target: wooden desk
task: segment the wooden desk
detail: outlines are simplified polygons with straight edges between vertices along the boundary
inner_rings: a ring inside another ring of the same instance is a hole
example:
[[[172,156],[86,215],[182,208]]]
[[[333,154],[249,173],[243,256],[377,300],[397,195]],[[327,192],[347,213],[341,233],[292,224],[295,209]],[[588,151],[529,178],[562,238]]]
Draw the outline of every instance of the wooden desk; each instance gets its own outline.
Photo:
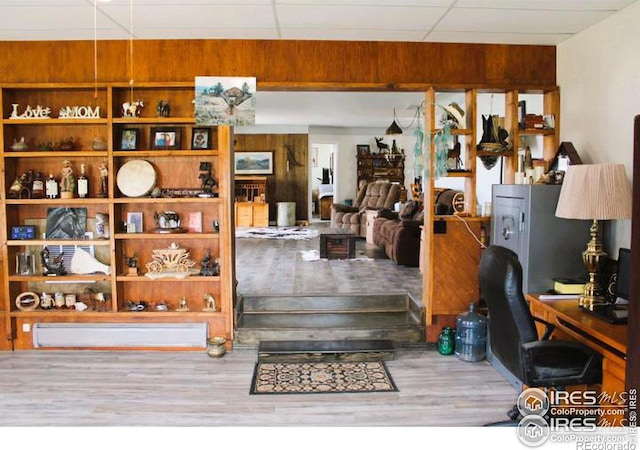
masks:
[[[601,390],[603,395],[614,400],[619,400],[619,396],[625,392],[625,379],[627,344],[627,325],[614,325],[580,310],[578,306],[578,300],[540,300],[538,295],[529,294],[526,297],[530,304],[532,314],[557,326],[551,339],[568,339],[580,342],[595,350],[603,356],[603,376]],[[615,417],[611,415],[607,420],[620,419],[620,415]]]

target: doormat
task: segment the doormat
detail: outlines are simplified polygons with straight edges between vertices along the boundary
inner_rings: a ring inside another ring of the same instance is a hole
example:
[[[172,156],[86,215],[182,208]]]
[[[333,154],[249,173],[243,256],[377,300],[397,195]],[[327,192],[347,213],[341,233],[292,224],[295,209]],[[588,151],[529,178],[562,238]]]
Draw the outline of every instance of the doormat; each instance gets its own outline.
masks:
[[[398,390],[383,361],[368,362],[258,362],[255,367],[251,386],[250,394],[296,394],[319,393],[357,393],[380,392],[394,392]]]
[[[310,239],[318,236],[318,231],[314,229],[302,227],[265,227],[261,228],[255,228],[237,229],[235,234],[237,238],[251,238],[274,239],[303,240],[310,240]]]

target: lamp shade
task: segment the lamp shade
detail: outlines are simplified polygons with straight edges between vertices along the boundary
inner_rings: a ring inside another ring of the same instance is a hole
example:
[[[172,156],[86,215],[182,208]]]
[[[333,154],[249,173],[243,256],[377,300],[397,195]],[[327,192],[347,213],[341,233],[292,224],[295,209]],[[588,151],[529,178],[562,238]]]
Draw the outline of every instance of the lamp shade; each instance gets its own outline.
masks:
[[[630,219],[632,211],[632,200],[631,185],[629,181],[623,164],[594,164],[590,165],[570,165],[567,170],[563,182],[556,210],[556,217],[572,219],[597,220]]]

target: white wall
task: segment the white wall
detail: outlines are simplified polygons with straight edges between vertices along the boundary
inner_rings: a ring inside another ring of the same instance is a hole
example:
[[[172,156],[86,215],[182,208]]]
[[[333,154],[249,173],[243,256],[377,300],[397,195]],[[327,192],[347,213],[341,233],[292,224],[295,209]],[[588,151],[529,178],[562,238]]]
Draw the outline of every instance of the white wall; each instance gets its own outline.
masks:
[[[334,203],[343,203],[345,199],[354,199],[357,192],[357,144],[368,144],[373,152],[378,149],[374,137],[383,137],[385,142],[391,147],[392,141],[389,136],[384,135],[384,130],[372,129],[350,128],[310,127],[309,134],[310,148],[312,143],[337,143],[336,166],[334,177],[335,192],[334,197]],[[413,148],[415,141],[411,130],[406,130],[400,140],[396,138],[398,147],[404,149],[406,157],[405,162],[405,187],[409,190],[414,177],[413,164]]]
[[[584,163],[624,163],[631,180],[633,149],[633,118],[640,113],[640,0],[623,10],[557,46],[557,80],[561,94],[561,141],[572,141]],[[605,227],[605,251],[615,259],[619,247],[630,247],[631,220],[613,222]]]

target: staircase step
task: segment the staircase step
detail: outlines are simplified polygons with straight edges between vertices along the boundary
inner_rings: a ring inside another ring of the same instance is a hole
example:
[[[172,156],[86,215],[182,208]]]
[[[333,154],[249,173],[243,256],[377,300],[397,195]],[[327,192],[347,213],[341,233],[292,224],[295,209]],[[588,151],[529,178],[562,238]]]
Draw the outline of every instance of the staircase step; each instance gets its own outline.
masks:
[[[242,296],[239,300],[236,309],[241,311],[245,314],[269,312],[316,312],[329,311],[333,312],[344,311],[396,311],[417,310],[418,315],[420,308],[418,302],[406,293],[386,294],[381,295],[363,294],[327,295],[291,295],[269,296]]]
[[[326,340],[328,341],[261,341],[258,350],[258,360],[263,362],[268,361],[274,362],[279,361],[295,362],[342,361],[368,361],[393,360],[395,349],[392,340]]]
[[[260,329],[275,329],[336,328],[358,329],[363,328],[403,328],[409,326],[419,326],[420,324],[413,319],[412,315],[406,312],[368,312],[336,313],[331,312],[314,314],[298,313],[282,313],[242,314],[237,328]]]

